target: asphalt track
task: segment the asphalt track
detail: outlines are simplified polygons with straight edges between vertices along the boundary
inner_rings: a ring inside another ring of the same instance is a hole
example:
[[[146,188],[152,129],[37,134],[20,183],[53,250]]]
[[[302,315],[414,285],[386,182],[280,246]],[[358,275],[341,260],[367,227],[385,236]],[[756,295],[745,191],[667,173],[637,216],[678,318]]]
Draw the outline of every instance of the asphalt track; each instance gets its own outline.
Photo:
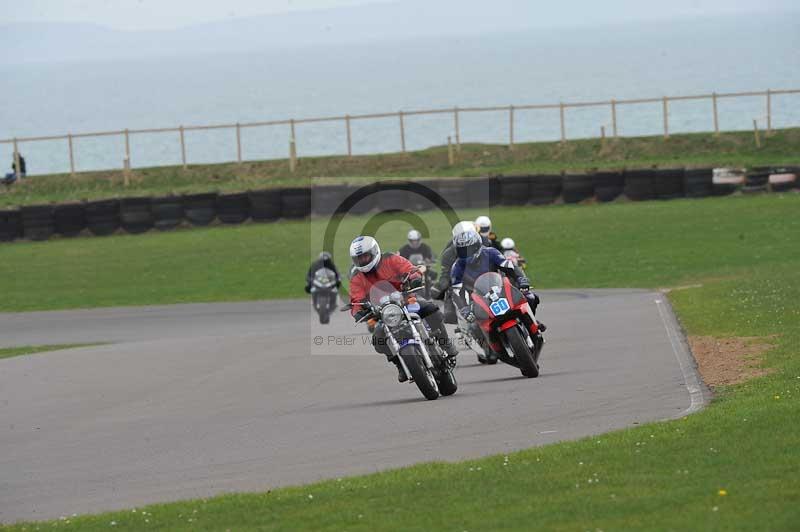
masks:
[[[524,379],[509,365],[479,366],[472,352],[462,352],[458,374],[460,388],[456,396],[426,402],[413,384],[397,384],[395,370],[365,344],[369,337],[344,314],[336,313],[330,326],[317,325],[306,300],[14,314],[0,314],[0,347],[108,341],[107,345],[0,360],[0,523],[51,518],[238,491],[259,490],[387,469],[432,460],[457,460],[530,447],[690,413],[705,404],[705,393],[675,319],[661,294],[634,290],[544,291],[540,316],[549,326],[539,379]]]

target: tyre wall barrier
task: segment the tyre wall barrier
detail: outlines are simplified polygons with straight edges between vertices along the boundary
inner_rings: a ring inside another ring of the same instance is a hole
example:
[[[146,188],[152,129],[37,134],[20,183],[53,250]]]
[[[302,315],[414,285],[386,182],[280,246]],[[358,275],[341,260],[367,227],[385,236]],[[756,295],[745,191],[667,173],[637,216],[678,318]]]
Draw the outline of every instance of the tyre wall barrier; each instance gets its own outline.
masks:
[[[379,211],[409,210],[411,202],[411,195],[407,183],[402,181],[385,181],[377,183],[376,195],[376,205]]]
[[[346,185],[325,185],[312,187],[311,192],[311,210],[313,214],[320,215],[332,215],[357,188],[352,188]]]
[[[182,202],[185,217],[193,226],[208,226],[216,217],[216,207],[217,193],[204,193],[198,194],[183,195]]]
[[[609,202],[614,200],[624,192],[625,182],[624,176],[622,172],[598,172],[592,175],[592,179],[595,196],[599,202]]]
[[[250,218],[250,200],[247,193],[235,193],[231,194],[221,194],[217,196],[217,216],[220,221],[225,224],[241,224]]]
[[[499,176],[498,179],[500,190],[500,203],[503,205],[525,205],[531,200],[531,183],[532,177],[527,175],[517,175],[515,176]]]
[[[499,204],[501,191],[498,177],[490,177],[486,178],[470,179],[464,181],[467,195],[467,206],[471,208],[485,208]]]
[[[154,221],[151,209],[151,198],[147,197],[142,197],[138,198],[124,198],[120,200],[120,215],[121,225],[125,231],[131,234],[138,234],[146,232],[154,227]]]
[[[594,175],[588,174],[585,175],[579,174],[574,175],[565,175],[563,179],[563,190],[562,195],[565,203],[577,203],[595,197]]]
[[[100,200],[86,203],[85,208],[85,212],[87,227],[91,233],[97,236],[105,236],[110,235],[117,231],[120,225],[119,210],[119,200]]]
[[[413,182],[409,187],[409,203],[408,208],[413,211],[428,211],[440,207],[444,204],[439,197],[440,185],[440,180],[430,179],[432,180],[418,180]]]
[[[732,194],[741,188],[744,183],[744,174],[737,169],[725,168],[714,168],[712,176],[712,186],[713,195],[718,196],[722,196]]]
[[[695,198],[711,196],[713,192],[713,169],[709,168],[701,168],[699,169],[686,169],[684,173],[684,190],[686,197]]]
[[[530,203],[534,205],[544,205],[552,203],[561,195],[563,186],[563,176],[559,175],[539,175],[531,177],[530,184]]]
[[[742,191],[743,193],[766,192],[769,182],[769,177],[772,171],[772,169],[768,167],[757,167],[752,169],[745,176]]]
[[[163,231],[171,230],[177,227],[183,222],[184,212],[182,201],[179,196],[168,196],[164,197],[152,198],[150,205],[151,212],[153,217],[154,225],[158,230]]]
[[[78,203],[72,204],[63,204],[54,206],[54,223],[56,233],[66,237],[73,237],[79,235],[87,226],[85,211],[85,204]]]
[[[776,192],[781,192],[790,190],[798,186],[798,169],[791,167],[780,167],[773,170],[769,177],[769,190]]]
[[[438,191],[441,196],[449,205],[455,209],[465,208],[469,207],[468,180],[464,179],[448,179],[440,181]]]
[[[651,169],[645,170],[625,170],[623,174],[625,181],[624,193],[630,200],[639,201],[655,199],[656,195],[655,184],[655,172]]]
[[[282,189],[281,194],[281,215],[283,218],[296,219],[307,218],[311,213],[311,188],[290,188]]]
[[[659,169],[653,171],[653,185],[656,199],[671,199],[680,198],[685,196],[684,187],[684,182],[685,170],[682,168],[673,168],[669,169]]]
[[[278,188],[255,191],[249,191],[248,194],[250,205],[250,214],[252,219],[259,222],[274,221],[281,217],[281,192]]]
[[[54,213],[53,207],[49,205],[43,206],[24,206],[21,210],[23,237],[30,240],[41,241],[49,239],[55,232]]]
[[[0,212],[0,242],[9,242],[19,238],[22,236],[22,230],[21,213],[17,210],[5,210]]]

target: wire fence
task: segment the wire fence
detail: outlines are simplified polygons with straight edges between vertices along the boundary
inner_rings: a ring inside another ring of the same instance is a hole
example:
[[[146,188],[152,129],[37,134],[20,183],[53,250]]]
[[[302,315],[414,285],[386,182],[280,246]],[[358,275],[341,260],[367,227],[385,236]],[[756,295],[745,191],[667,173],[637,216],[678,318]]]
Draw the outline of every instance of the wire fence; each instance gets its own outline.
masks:
[[[496,139],[497,144],[505,144],[513,151],[516,142],[515,133],[519,121],[518,114],[522,111],[537,111],[550,110],[558,112],[559,136],[561,142],[568,142],[568,109],[607,108],[609,114],[606,123],[597,124],[596,133],[600,136],[621,137],[618,107],[660,103],[664,138],[681,131],[670,125],[670,104],[674,102],[707,100],[709,104],[709,131],[720,134],[720,115],[717,102],[723,99],[764,97],[764,115],[752,117],[756,135],[762,126],[769,135],[773,128],[773,101],[779,96],[800,94],[800,89],[770,90],[731,93],[718,93],[684,96],[668,96],[634,99],[616,99],[596,101],[479,107],[459,107],[323,117],[206,125],[196,125],[159,128],[135,129],[0,139],[0,144],[12,144],[15,163],[19,168],[20,145],[27,143],[65,141],[68,155],[68,170],[71,175],[77,174],[76,139],[117,137],[124,147],[120,167],[105,170],[131,169],[131,136],[174,134],[178,136],[181,164],[185,169],[190,163],[187,156],[187,138],[191,132],[222,130],[235,132],[235,162],[243,163],[243,137],[248,129],[288,127],[289,142],[287,148],[290,169],[294,170],[299,156],[297,146],[297,126],[303,124],[340,123],[344,130],[345,143],[342,154],[353,157],[353,136],[354,122],[396,120],[397,147],[403,154],[407,151],[409,143],[406,124],[410,118],[422,116],[452,116],[452,136],[447,139],[459,149],[462,142],[462,117],[469,114],[488,113],[501,113],[507,123],[506,138]]]

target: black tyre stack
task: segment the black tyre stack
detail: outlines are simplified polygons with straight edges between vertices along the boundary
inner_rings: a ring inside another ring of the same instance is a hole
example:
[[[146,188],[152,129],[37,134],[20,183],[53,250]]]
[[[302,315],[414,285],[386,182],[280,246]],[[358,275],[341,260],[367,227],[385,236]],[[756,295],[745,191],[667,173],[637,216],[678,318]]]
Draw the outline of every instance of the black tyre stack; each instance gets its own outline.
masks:
[[[499,178],[494,177],[483,177],[467,179],[465,183],[467,194],[468,206],[474,208],[483,208],[498,205],[501,199],[501,187]]]
[[[409,191],[409,203],[408,207],[413,211],[426,211],[441,207],[442,203],[439,198],[439,180],[418,180],[410,182],[408,187]]]
[[[545,205],[553,203],[561,195],[563,187],[563,176],[559,175],[537,175],[531,177],[530,184],[530,203],[536,205]]]
[[[0,212],[0,242],[9,242],[21,237],[22,235],[22,230],[21,213],[17,210],[4,210]]]
[[[456,209],[469,207],[468,180],[464,179],[445,179],[440,182],[438,191],[443,200],[451,207]]]
[[[247,193],[235,193],[231,194],[222,194],[217,197],[217,216],[222,223],[227,224],[241,224],[250,218],[250,200]]]
[[[146,232],[154,227],[153,215],[151,211],[151,201],[149,197],[140,197],[138,198],[123,198],[120,203],[120,218],[123,229],[130,234],[138,234]]]
[[[656,198],[655,179],[655,170],[647,169],[649,170],[626,170],[624,173],[625,183],[625,187],[624,191],[626,196],[630,199],[636,201],[650,200]]]
[[[105,236],[110,235],[117,231],[120,225],[119,211],[119,200],[101,200],[86,203],[85,208],[85,212],[87,227],[91,233],[97,236]]]
[[[194,226],[206,226],[212,223],[216,217],[216,205],[217,193],[202,193],[200,194],[183,195],[182,199],[183,209],[186,219]]]
[[[624,192],[625,184],[625,179],[623,173],[619,172],[598,172],[592,175],[592,180],[596,199],[601,202],[609,202],[614,200]]]
[[[55,206],[54,211],[54,215],[55,231],[59,234],[66,237],[74,237],[79,235],[87,226],[85,211],[85,205],[80,203],[75,203],[71,204],[63,204]]]
[[[686,169],[684,173],[684,188],[686,197],[695,198],[711,196],[713,192],[713,169],[709,168],[698,168],[696,169]]]
[[[184,215],[183,205],[180,196],[165,196],[167,197],[152,198],[150,206],[155,228],[161,231],[166,231],[174,229],[182,223]]]
[[[354,191],[346,185],[324,185],[322,186],[314,186],[311,190],[312,213],[318,215],[330,215],[334,213]]]
[[[531,176],[519,176],[499,176],[498,179],[500,186],[500,192],[501,204],[509,206],[518,205],[524,205],[528,203],[531,195]]]
[[[714,196],[723,196],[731,194],[740,189],[743,183],[743,179],[738,171],[734,169],[724,168],[717,168],[712,171],[712,191]]]
[[[400,181],[384,181],[377,184],[376,201],[377,207],[380,212],[403,210],[408,210],[410,206],[410,195],[407,183]]]
[[[590,174],[576,174],[572,175],[564,175],[563,190],[562,196],[565,203],[576,203],[593,198],[595,194],[594,176]]]
[[[673,199],[685,197],[684,186],[685,169],[681,168],[674,168],[672,169],[664,169],[654,170],[653,176],[655,197],[658,199]]]
[[[55,232],[54,210],[52,206],[48,205],[40,206],[25,206],[21,208],[22,220],[23,237],[30,240],[41,241],[49,239]]]
[[[248,194],[250,205],[250,210],[251,218],[257,222],[267,222],[277,220],[281,215],[281,190],[277,189],[271,189],[255,191],[250,191]]]
[[[742,188],[742,193],[749,193],[766,192],[769,184],[769,177],[772,172],[771,168],[763,167],[756,167],[746,174],[744,185]]]
[[[301,219],[310,216],[311,212],[311,188],[298,187],[283,189],[281,193],[281,214],[283,218],[294,219]]]

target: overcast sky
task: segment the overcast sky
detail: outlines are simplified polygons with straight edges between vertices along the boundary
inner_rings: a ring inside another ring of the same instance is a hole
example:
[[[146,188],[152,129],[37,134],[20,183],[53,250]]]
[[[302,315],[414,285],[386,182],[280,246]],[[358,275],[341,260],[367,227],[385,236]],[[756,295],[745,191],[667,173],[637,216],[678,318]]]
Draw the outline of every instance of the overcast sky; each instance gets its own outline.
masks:
[[[385,2],[413,3],[420,4],[418,0],[52,0],[0,0],[0,24],[20,22],[90,22],[118,29],[134,30],[143,29],[167,29],[231,18],[280,13],[290,11],[319,9]],[[655,18],[698,13],[708,14],[754,10],[763,11],[794,8],[795,0],[672,0],[668,2],[647,0],[562,0],[554,4],[547,0],[519,0],[529,6],[541,3],[541,19],[545,22],[553,9],[564,11],[565,3],[578,12],[601,8],[607,11],[616,11],[621,21],[628,19],[632,10],[641,13],[645,8]],[[492,0],[461,0],[464,4],[472,2],[487,9],[492,9]],[[434,4],[438,0],[426,0]]]

